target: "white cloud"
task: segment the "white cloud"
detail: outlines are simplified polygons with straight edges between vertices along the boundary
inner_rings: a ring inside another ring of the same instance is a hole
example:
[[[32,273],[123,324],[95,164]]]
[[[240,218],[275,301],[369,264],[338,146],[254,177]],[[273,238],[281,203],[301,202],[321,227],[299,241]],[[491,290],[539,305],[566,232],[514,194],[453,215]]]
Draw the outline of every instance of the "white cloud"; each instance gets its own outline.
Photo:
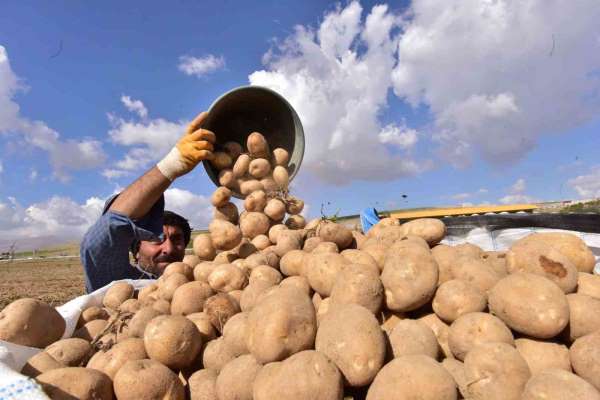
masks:
[[[564,0],[550,2],[543,0],[518,1],[444,0],[414,0],[410,8],[410,13],[398,44],[398,62],[393,73],[394,93],[414,105],[421,104],[428,106],[433,115],[433,137],[440,147],[439,153],[458,166],[466,166],[475,153],[492,163],[503,164],[514,162],[531,150],[542,135],[564,132],[597,116],[600,109],[599,97],[600,35],[600,4],[595,0],[585,0],[575,3]]]
[[[110,169],[105,169],[102,171],[102,175],[108,179],[115,179],[123,177],[129,175],[129,172],[127,171],[115,169],[112,169],[108,168]]]
[[[0,174],[2,174],[4,170],[3,164],[1,160],[0,161]]]
[[[179,59],[178,69],[188,75],[193,75],[199,77],[209,74],[225,67],[225,60],[223,56],[217,57],[211,54],[201,57],[195,57],[187,55],[181,56]]]
[[[418,139],[418,134],[416,130],[408,128],[404,126],[399,126],[395,124],[390,124],[385,126],[378,135],[379,142],[383,144],[391,144],[397,146],[402,149],[409,149],[413,147],[417,143]]]
[[[9,197],[7,202],[0,201],[0,250],[16,241],[18,250],[26,250],[43,246],[67,242],[71,240],[80,239],[89,226],[100,216],[104,202],[101,198],[92,197],[80,204],[67,197],[54,196],[48,200],[33,204],[28,207],[23,207],[15,198]]]
[[[213,216],[213,209],[209,197],[198,195],[186,190],[175,188],[171,188],[165,191],[165,209],[178,213],[188,220],[193,229],[206,229]]]
[[[500,199],[499,202],[503,204],[526,203],[532,203],[539,202],[539,199],[536,198],[525,193],[527,188],[526,182],[524,178],[520,178],[508,189],[508,194]]]
[[[120,161],[114,162],[114,168],[103,170],[103,175],[109,179],[126,175],[128,171],[136,171],[147,167],[161,158],[173,147],[184,132],[186,127],[186,122],[173,122],[161,118],[153,119],[147,119],[143,121],[127,120],[108,114],[109,121],[112,126],[108,133],[113,143],[130,148]]]
[[[416,132],[399,125],[383,125],[378,117],[387,107],[387,95],[392,83],[391,76],[396,60],[395,55],[397,44],[393,33],[398,27],[401,18],[388,11],[387,5],[374,6],[363,21],[361,17],[362,8],[357,1],[353,1],[344,8],[338,8],[326,15],[318,29],[300,26],[274,50],[268,52],[264,57],[265,69],[252,73],[249,77],[250,84],[270,87],[285,97],[298,112],[304,127],[307,145],[303,166],[329,183],[344,184],[356,179],[373,180],[392,179],[416,174],[429,167],[429,163],[416,160],[403,150],[412,146],[416,141]]]
[[[92,196],[81,204],[68,197],[54,196],[47,200],[24,207],[14,197],[9,197],[5,200],[0,199],[0,251],[16,242],[18,250],[25,250],[64,243],[75,240],[80,240],[87,230],[100,216],[106,199]],[[189,220],[192,227],[197,228],[206,228],[212,217],[212,206],[208,197],[195,194],[186,190],[175,188],[169,188],[165,193],[165,208],[180,214]],[[113,194],[120,192],[123,188],[119,188]]]
[[[509,189],[511,193],[515,194],[522,193],[526,190],[526,183],[525,179],[521,178],[519,178],[511,187],[510,189]]]
[[[137,114],[141,118],[146,118],[148,115],[148,111],[143,102],[139,100],[133,100],[130,96],[122,95],[121,97],[121,101],[128,110]]]
[[[537,198],[524,194],[514,194],[510,195],[507,195],[503,197],[498,201],[503,204],[520,204],[535,203],[539,201]]]
[[[584,199],[596,198],[600,198],[600,166],[595,166],[597,167],[592,168],[588,174],[578,176],[569,180],[568,185],[575,190],[580,197]]]
[[[25,89],[23,84],[11,68],[6,49],[0,45],[0,134],[18,134],[25,144],[47,152],[54,176],[62,181],[67,181],[70,176],[69,171],[93,168],[98,166],[104,162],[106,156],[99,141],[91,139],[75,140],[61,140],[59,133],[49,127],[42,121],[32,121],[20,115],[20,108],[14,99],[17,92]]]
[[[480,196],[484,195],[488,193],[488,189],[484,188],[481,188],[474,192],[468,192],[458,193],[447,197],[449,198],[456,201],[463,201],[471,198]],[[462,205],[467,204],[466,202]]]
[[[38,171],[34,168],[33,167],[30,171],[29,178],[32,182],[36,180],[38,176]]]
[[[464,192],[466,193],[461,193],[450,196],[451,198],[451,199],[459,201],[465,200],[471,197],[472,197],[472,193],[468,193]]]

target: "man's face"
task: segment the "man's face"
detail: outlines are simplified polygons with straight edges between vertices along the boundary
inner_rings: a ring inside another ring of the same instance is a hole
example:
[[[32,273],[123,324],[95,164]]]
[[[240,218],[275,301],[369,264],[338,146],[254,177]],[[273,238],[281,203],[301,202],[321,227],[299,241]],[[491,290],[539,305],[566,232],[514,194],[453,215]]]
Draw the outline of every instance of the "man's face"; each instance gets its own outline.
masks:
[[[164,237],[163,242],[141,241],[139,251],[137,256],[139,265],[145,270],[156,275],[161,275],[168,264],[173,262],[182,261],[185,254],[185,249],[186,245],[184,235],[179,227],[166,225],[163,227]]]

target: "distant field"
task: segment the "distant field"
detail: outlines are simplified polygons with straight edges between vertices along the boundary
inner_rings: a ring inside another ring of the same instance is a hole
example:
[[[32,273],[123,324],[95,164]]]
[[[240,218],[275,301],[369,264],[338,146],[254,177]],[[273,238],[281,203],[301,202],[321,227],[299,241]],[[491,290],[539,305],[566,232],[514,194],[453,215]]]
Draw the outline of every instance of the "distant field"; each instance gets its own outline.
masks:
[[[0,262],[0,309],[4,308],[7,304],[17,299],[24,297],[36,298],[55,306],[62,304],[84,293],[84,286],[83,271],[78,257],[59,259],[15,260],[11,262]]]

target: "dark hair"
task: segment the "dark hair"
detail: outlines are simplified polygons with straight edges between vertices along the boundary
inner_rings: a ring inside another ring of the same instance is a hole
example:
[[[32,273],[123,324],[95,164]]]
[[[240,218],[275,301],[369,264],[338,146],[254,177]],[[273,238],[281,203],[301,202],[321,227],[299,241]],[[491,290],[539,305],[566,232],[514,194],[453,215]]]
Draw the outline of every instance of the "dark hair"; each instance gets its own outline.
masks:
[[[163,216],[163,226],[165,225],[179,227],[183,233],[186,246],[187,246],[190,240],[191,236],[191,228],[187,219],[171,211],[164,211]]]
[[[191,237],[191,228],[187,219],[171,211],[165,210],[163,214],[163,226],[174,226],[180,228],[184,236],[184,240],[187,247]],[[131,245],[130,249],[135,259],[140,247],[140,240],[135,240]]]

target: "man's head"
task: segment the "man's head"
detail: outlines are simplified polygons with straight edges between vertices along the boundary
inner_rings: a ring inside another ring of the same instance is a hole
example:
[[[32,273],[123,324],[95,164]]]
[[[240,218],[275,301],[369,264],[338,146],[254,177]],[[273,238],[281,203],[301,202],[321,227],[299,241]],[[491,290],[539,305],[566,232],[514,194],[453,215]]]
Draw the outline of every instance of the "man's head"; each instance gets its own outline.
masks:
[[[164,236],[163,241],[141,241],[137,247],[133,249],[133,253],[140,267],[149,272],[156,275],[161,275],[168,264],[182,260],[185,254],[185,249],[190,239],[191,233],[191,229],[187,220],[179,215],[169,211],[165,211],[163,217],[163,232]]]

